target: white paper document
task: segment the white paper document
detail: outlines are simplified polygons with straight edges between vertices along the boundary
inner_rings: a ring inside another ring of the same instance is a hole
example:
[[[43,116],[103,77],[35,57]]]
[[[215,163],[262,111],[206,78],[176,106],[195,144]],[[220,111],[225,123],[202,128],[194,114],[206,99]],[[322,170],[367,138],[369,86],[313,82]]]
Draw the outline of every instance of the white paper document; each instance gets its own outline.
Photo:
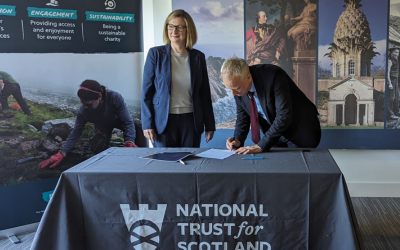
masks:
[[[196,156],[206,158],[220,159],[224,159],[234,154],[234,151],[229,150],[215,149],[210,149],[208,150],[198,154],[196,154]]]

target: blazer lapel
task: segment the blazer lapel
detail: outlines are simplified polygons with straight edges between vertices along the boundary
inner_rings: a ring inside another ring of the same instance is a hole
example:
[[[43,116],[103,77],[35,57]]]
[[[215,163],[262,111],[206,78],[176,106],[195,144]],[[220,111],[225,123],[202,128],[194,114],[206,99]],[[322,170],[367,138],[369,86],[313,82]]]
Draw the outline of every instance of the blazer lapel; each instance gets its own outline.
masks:
[[[189,63],[190,70],[191,88],[191,94],[193,97],[194,86],[196,81],[194,80],[196,79],[197,67],[200,63],[199,60],[199,56],[193,52],[194,51],[188,49]]]
[[[165,68],[165,78],[168,85],[168,89],[170,94],[171,92],[171,78],[172,80],[171,71],[171,47],[170,45],[166,45],[164,51],[163,50],[164,54],[162,60],[162,64]]]

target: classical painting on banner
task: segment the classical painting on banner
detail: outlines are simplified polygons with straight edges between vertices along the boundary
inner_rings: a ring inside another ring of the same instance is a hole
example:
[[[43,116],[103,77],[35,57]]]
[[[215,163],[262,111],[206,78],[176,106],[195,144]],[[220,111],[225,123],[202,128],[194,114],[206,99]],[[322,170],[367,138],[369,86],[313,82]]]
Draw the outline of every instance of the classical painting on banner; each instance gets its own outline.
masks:
[[[130,113],[136,124],[140,124],[140,91],[143,60],[141,12],[141,2],[137,1],[133,4],[129,1],[104,1],[96,3],[92,1],[21,1],[3,0],[0,6],[0,54],[1,58],[0,69],[0,187],[8,186],[47,179],[58,178],[63,171],[95,155],[89,144],[93,137],[90,136],[95,129],[93,123],[87,123],[79,140],[58,166],[51,168],[47,167],[41,168],[38,163],[49,158],[60,150],[75,124],[78,110],[82,105],[77,95],[81,83],[87,79],[95,80],[109,89],[120,93],[123,97]],[[110,146],[121,146],[124,140],[122,131],[115,129],[112,134]]]
[[[320,0],[319,5],[319,22],[318,27],[319,31],[318,68],[318,108],[322,128],[335,129],[384,129],[385,109],[385,81],[387,30],[387,7],[388,1],[362,0],[346,0],[342,1]]]
[[[283,68],[310,100],[315,103],[316,85],[315,81],[316,65],[316,47],[317,29],[316,25],[317,13],[317,5],[315,0],[245,0],[245,23],[246,59],[250,65],[261,64],[273,64]]]
[[[389,31],[389,46],[387,52],[387,62],[388,68],[387,89],[386,124],[386,128],[391,129],[400,129],[400,108],[399,75],[399,63],[400,41],[400,0],[391,0],[390,3]]]
[[[244,47],[242,29],[243,31],[243,1],[233,0],[224,0],[209,2],[210,1],[187,0],[172,0],[172,9],[183,9],[189,13],[193,19],[195,23],[198,35],[198,40],[194,47],[205,54],[209,79],[216,124],[217,129],[231,129],[235,127],[236,113],[236,105],[231,93],[224,85],[221,79],[220,72],[222,64],[226,58],[234,56],[244,58]]]

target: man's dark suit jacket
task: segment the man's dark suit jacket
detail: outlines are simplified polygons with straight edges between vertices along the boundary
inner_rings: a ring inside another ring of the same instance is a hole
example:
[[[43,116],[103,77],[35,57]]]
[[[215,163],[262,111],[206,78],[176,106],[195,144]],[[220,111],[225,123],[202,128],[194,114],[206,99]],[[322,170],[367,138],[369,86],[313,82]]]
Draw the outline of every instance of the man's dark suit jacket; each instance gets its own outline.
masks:
[[[317,110],[315,106],[296,85],[284,70],[276,66],[267,64],[259,64],[261,65],[250,66],[250,70],[259,100],[263,110],[269,122],[259,116],[260,126],[264,134],[261,139],[257,144],[265,151],[267,151],[278,142],[281,136],[283,136],[298,147],[303,147],[312,148],[317,147],[320,141],[321,131]],[[250,106],[248,94],[243,96],[235,96],[235,100],[237,105],[237,118],[234,135],[236,139],[240,141],[242,147],[250,129]]]
[[[157,134],[163,133],[167,124],[169,112],[171,85],[171,45],[152,47],[148,53],[144,68],[143,77],[143,82],[141,100],[141,111],[142,129],[155,129]],[[189,64],[190,68],[191,90],[191,95],[192,99],[195,129],[198,134],[202,134],[205,128],[206,131],[215,131],[215,122],[211,98],[210,89],[207,71],[207,67],[204,54],[196,49],[188,49]]]

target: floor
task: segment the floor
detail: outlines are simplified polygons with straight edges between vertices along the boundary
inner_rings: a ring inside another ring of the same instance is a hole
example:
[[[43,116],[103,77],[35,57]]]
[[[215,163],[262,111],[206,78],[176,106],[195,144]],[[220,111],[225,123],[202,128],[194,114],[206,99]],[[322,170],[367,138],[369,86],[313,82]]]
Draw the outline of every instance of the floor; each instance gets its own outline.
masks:
[[[363,239],[365,250],[400,250],[400,198],[388,198],[380,197],[376,198],[364,197],[352,198],[352,201],[357,218],[361,234]],[[21,243],[14,245],[10,240],[6,239],[0,240],[0,250],[28,250],[33,240],[34,233],[20,235],[16,236],[21,240]]]
[[[365,250],[400,250],[400,198],[371,198],[365,197],[363,198],[352,198],[352,201],[361,233],[365,248]]]
[[[3,250],[29,250],[31,246],[35,233],[35,232],[30,233],[21,235],[17,235],[17,238],[22,242],[18,244],[14,244],[8,239],[4,239],[0,240],[0,249]]]

